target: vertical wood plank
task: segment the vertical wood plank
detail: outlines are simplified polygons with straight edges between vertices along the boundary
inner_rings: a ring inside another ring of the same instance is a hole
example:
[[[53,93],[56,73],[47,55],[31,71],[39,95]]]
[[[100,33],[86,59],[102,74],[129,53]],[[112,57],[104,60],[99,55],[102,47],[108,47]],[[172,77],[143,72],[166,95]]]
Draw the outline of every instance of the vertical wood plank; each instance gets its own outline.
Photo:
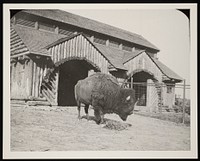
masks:
[[[67,42],[66,40],[64,44],[64,48],[63,51],[64,49],[63,53],[63,57],[65,60],[67,53],[66,55],[67,51],[66,52],[67,48]]]
[[[80,38],[79,45],[79,50],[78,51],[81,58],[82,58],[82,35],[80,35],[80,36],[79,40]]]
[[[108,75],[108,61],[106,59],[106,72]]]
[[[58,46],[56,44],[54,52],[54,63],[58,62],[57,61],[57,56]]]
[[[63,43],[60,43],[60,54],[59,61],[63,59]]]
[[[82,57],[85,57],[85,45],[84,41],[85,43],[85,39],[86,38],[82,37],[82,49],[81,54],[82,52]]]
[[[28,68],[29,78],[28,77],[29,81],[29,88],[28,86],[29,90],[28,96],[31,96],[32,94],[32,88],[33,74],[33,62],[30,58],[29,64],[28,62],[29,65],[28,66],[29,70]]]
[[[70,41],[67,41],[66,56],[66,58],[70,57]]]
[[[55,92],[56,90],[55,99],[55,105],[58,105],[58,89],[59,75],[59,69],[56,73],[56,78],[55,76],[56,80],[55,81],[56,85],[56,89]]]
[[[53,46],[50,51],[51,51],[51,57],[53,61],[53,63],[55,58],[54,57],[54,53],[55,47]]]
[[[58,62],[59,62],[61,58],[61,42],[58,46],[57,61]]]
[[[106,60],[107,59],[103,58],[103,73],[106,73],[106,68],[105,70],[106,66]]]
[[[35,94],[35,84],[36,70],[36,65],[34,61],[33,63],[33,75],[32,88],[32,95],[34,98]]]
[[[88,43],[88,60],[91,60],[91,45],[92,44]]]
[[[40,72],[40,67],[38,65],[40,64],[36,63],[36,75],[35,79],[36,77],[35,82],[35,97],[39,97],[38,96],[39,91],[38,93],[39,86],[38,88],[39,84],[39,80]]]
[[[80,35],[79,38],[78,51],[80,57],[82,57],[81,50],[82,46],[81,45],[82,39],[82,35]]]
[[[91,56],[91,60],[94,64],[94,47],[92,46]]]
[[[76,43],[75,39],[72,39],[73,44],[72,42],[73,46],[72,44],[73,47],[72,50],[72,56],[73,58],[76,54],[75,49],[75,41]],[[76,37],[75,36],[75,38],[76,38]]]
[[[72,55],[72,50],[73,46],[72,39],[69,40],[70,44],[69,43],[70,46],[70,48],[69,57],[73,56]]]
[[[44,71],[45,65],[43,64],[41,64],[41,70],[40,77],[39,90],[39,97],[41,93],[41,88],[42,82],[44,75]]]
[[[76,56],[79,57],[78,49],[79,37],[75,37],[75,48]]]

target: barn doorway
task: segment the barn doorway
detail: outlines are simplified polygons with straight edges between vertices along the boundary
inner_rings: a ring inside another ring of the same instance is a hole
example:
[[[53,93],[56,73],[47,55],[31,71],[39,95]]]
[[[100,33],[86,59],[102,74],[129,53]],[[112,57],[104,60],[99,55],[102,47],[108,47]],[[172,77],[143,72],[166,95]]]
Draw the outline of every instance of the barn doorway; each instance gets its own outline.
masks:
[[[136,100],[137,98],[138,100],[137,106],[146,106],[147,104],[147,81],[148,79],[152,79],[152,80],[154,79],[153,75],[149,74],[148,72],[142,71],[140,72],[136,72],[138,73],[133,74],[132,79],[133,77],[133,89],[135,89]],[[130,77],[128,81],[131,82],[131,78]]]
[[[79,80],[86,78],[88,75],[88,71],[93,70],[96,72],[98,71],[95,67],[86,61],[84,60],[71,60],[67,61],[59,66],[59,73],[58,92],[58,105],[61,106],[75,106],[76,104],[74,93],[74,87],[78,81]]]

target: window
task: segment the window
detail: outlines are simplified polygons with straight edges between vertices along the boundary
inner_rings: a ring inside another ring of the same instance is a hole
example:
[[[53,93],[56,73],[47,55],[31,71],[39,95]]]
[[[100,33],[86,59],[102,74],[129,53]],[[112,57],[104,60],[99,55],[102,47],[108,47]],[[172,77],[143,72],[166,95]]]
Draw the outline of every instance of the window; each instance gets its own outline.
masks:
[[[29,27],[33,27],[34,29],[35,25],[35,22],[33,21],[19,18],[17,19],[16,20],[16,24],[18,24]]]
[[[94,42],[101,44],[106,45],[106,40],[101,38],[95,37],[94,38]]]
[[[59,34],[61,34],[69,36],[73,35],[73,34],[76,32],[70,29],[65,29],[59,28]]]
[[[52,32],[55,32],[55,27],[53,25],[40,22],[39,23],[39,28],[40,30],[44,30]]]
[[[117,48],[119,48],[119,43],[115,41],[109,40],[109,46]]]
[[[122,49],[128,51],[132,51],[132,47],[125,45],[124,46],[123,44]]]
[[[168,85],[167,86],[167,93],[172,93],[172,86]]]

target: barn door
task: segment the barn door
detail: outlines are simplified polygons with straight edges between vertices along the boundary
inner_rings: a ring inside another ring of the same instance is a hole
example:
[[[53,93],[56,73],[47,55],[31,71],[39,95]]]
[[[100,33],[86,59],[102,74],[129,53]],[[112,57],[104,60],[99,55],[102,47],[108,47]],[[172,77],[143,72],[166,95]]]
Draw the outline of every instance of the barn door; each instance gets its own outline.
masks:
[[[57,97],[58,93],[57,90],[58,92],[58,82],[59,70],[55,69],[49,76],[47,81],[43,81],[41,88],[41,92],[43,95],[51,105],[58,105]]]

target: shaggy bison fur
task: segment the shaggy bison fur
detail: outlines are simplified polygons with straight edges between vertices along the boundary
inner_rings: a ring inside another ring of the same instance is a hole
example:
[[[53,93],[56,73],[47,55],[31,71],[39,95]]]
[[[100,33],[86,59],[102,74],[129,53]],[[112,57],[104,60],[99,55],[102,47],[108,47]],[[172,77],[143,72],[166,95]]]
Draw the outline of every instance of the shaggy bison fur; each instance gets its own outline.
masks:
[[[83,80],[79,80],[75,86],[75,98],[77,103],[78,109],[78,118],[80,118],[80,111],[81,103],[85,104],[85,112],[87,116],[87,119],[89,119],[88,112],[89,105],[93,105],[94,113],[97,123],[102,123],[104,114],[110,113],[114,113],[118,115],[124,121],[126,121],[127,117],[133,113],[135,103],[136,103],[135,95],[135,91],[133,89],[129,89],[121,88],[116,78],[110,75],[101,73],[96,73],[88,77]]]

